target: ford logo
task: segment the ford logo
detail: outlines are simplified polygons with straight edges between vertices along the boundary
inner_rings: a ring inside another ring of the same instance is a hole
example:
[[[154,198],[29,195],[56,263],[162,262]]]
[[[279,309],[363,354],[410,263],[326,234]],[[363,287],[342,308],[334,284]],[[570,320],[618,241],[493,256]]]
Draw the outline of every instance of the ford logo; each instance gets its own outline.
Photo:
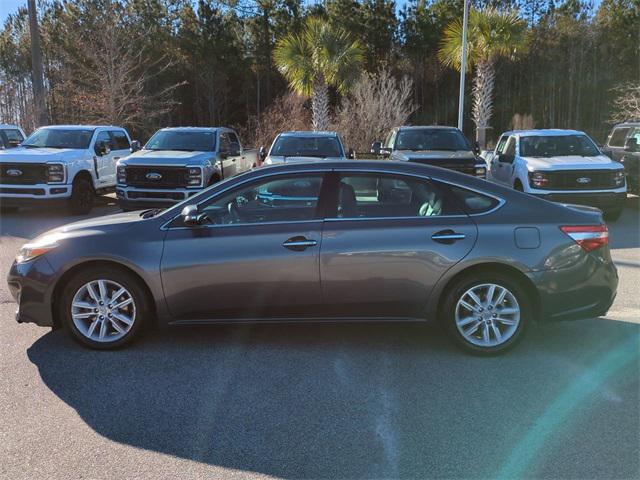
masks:
[[[163,176],[159,173],[153,172],[146,174],[146,178],[150,180],[160,180],[162,177]]]
[[[6,172],[7,175],[15,177],[21,176],[23,173],[21,170],[17,169],[8,169]]]
[[[576,182],[580,184],[587,184],[591,182],[591,179],[587,177],[581,177],[576,179]]]

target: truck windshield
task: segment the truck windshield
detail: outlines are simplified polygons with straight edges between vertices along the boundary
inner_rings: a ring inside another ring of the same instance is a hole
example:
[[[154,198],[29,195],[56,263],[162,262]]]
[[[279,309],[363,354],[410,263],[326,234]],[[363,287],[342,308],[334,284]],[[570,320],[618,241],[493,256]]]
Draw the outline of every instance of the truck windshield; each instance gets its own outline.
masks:
[[[155,133],[145,146],[145,150],[161,150],[184,151],[215,151],[216,137],[215,132],[211,131],[190,131],[168,130],[165,130]]]
[[[397,135],[395,146],[395,150],[403,150],[422,151],[426,150],[455,151],[470,151],[471,149],[465,137],[459,130],[453,129],[446,129],[427,128],[423,129],[414,129],[400,130]]]
[[[90,129],[70,129],[48,128],[41,128],[36,131],[27,138],[21,145],[28,148],[48,148],[71,149],[88,149],[94,130]]]
[[[535,136],[521,137],[520,142],[520,155],[526,157],[544,157],[567,156],[576,156],[591,157],[601,155],[597,147],[590,138],[585,135],[559,135],[557,136]]]
[[[293,157],[297,156],[327,158],[328,157],[342,157],[344,154],[340,143],[336,137],[320,136],[280,136],[275,142],[270,153],[273,156],[278,156]]]

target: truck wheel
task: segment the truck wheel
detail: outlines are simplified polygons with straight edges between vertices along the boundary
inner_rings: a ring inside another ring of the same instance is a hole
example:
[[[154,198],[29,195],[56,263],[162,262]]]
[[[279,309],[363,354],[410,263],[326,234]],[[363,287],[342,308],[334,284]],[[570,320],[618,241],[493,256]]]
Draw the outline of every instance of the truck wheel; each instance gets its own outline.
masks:
[[[78,178],[73,182],[72,193],[69,202],[70,212],[75,215],[85,215],[89,213],[93,206],[95,194],[93,187],[89,181],[83,178]]]
[[[620,217],[622,213],[623,209],[619,208],[621,209],[616,209],[608,210],[604,212],[604,217],[606,221],[613,222],[617,221]]]

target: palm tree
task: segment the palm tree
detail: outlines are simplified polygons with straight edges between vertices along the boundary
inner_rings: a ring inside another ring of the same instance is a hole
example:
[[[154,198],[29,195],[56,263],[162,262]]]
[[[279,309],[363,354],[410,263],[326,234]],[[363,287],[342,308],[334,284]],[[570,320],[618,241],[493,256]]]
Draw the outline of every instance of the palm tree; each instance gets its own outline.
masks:
[[[472,9],[469,16],[468,31],[468,57],[467,64],[469,69],[476,68],[472,91],[473,96],[472,109],[472,117],[476,126],[476,137],[482,148],[485,146],[486,133],[492,113],[493,104],[492,100],[495,76],[495,63],[500,58],[512,58],[526,50],[528,43],[528,34],[525,20],[521,19],[515,11],[500,11],[494,8],[483,10]],[[444,65],[452,67],[459,71],[461,67],[462,37],[462,20],[455,20],[446,27],[438,54],[440,60]]]
[[[347,92],[360,75],[364,54],[359,42],[353,39],[345,29],[333,27],[320,18],[310,17],[306,21],[301,33],[289,33],[278,41],[274,50],[274,59],[279,70],[289,83],[290,87],[296,92],[312,99],[312,121],[314,130],[326,130],[329,126],[329,101],[328,90],[329,86],[335,87],[339,93]]]

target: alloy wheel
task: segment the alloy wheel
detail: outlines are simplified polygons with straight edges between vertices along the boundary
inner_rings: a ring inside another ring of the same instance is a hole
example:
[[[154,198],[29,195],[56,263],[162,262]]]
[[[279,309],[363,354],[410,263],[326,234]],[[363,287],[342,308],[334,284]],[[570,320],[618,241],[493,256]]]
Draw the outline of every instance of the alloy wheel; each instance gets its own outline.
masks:
[[[96,342],[105,343],[114,342],[125,336],[131,329],[136,319],[136,306],[132,294],[120,284],[111,280],[99,279],[84,284],[74,295],[71,305],[71,316],[74,324],[78,331],[85,337]]]
[[[465,340],[474,345],[481,347],[494,347],[505,343],[515,334],[520,324],[521,308],[514,294],[505,287],[492,283],[486,283],[474,286],[466,291],[459,299],[455,308],[455,322],[458,330]]]

